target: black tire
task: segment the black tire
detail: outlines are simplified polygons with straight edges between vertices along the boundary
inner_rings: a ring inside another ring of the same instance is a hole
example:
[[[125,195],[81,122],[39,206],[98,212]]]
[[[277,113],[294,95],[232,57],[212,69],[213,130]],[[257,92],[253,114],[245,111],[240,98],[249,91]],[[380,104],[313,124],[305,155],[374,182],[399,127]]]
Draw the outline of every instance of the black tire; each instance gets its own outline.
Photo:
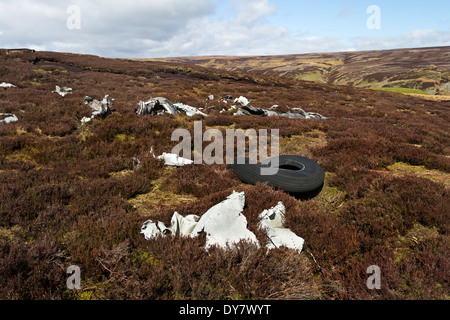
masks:
[[[318,163],[306,157],[291,155],[280,155],[279,158],[278,172],[273,175],[261,175],[261,168],[270,164],[272,158],[267,159],[259,164],[250,164],[248,158],[235,159],[234,163],[229,165],[228,168],[232,169],[239,179],[245,183],[252,184],[259,182],[264,183],[272,187],[282,190],[299,197],[308,196],[315,196],[320,192],[323,186],[325,174],[323,170]]]

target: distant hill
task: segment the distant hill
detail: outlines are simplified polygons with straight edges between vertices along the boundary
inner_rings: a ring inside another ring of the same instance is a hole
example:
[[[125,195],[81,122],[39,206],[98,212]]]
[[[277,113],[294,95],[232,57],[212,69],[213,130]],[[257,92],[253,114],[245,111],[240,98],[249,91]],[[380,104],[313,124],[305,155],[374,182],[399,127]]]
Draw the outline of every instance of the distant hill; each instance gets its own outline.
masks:
[[[415,94],[442,95],[450,95],[450,47],[432,47],[428,48],[402,49],[370,51],[334,53],[301,54],[272,56],[247,56],[243,57],[223,56],[185,57],[180,58],[150,59],[185,63],[240,72],[268,74],[324,83],[340,85],[349,85],[360,87]]]

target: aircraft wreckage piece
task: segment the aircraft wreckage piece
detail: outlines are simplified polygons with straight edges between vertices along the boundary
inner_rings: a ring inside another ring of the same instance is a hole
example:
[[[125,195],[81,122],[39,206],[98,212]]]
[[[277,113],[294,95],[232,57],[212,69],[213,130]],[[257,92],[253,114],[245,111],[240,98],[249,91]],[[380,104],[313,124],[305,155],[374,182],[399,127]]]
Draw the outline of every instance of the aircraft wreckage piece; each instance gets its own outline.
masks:
[[[68,94],[72,94],[72,88],[66,87],[62,87],[62,88],[58,86],[57,85],[54,91],[52,91],[52,93],[56,93],[63,97]]]
[[[191,237],[195,237],[204,231],[206,234],[206,244],[205,249],[207,250],[212,246],[216,246],[224,248],[231,247],[243,240],[258,245],[256,237],[254,233],[247,229],[247,219],[242,213],[245,203],[245,196],[244,192],[239,193],[233,192],[227,199],[209,209],[206,213],[203,214],[191,234]]]
[[[269,243],[267,244],[267,248],[271,249],[278,248],[283,246],[297,251],[300,253],[302,250],[304,242],[304,239],[298,236],[293,232],[289,229],[284,226],[285,215],[285,208],[284,204],[280,201],[276,206],[264,211],[259,215],[260,221],[258,225],[259,228],[265,230],[269,239]]]
[[[158,97],[154,98],[151,98],[147,101],[141,101],[138,103],[139,107],[137,108],[135,112],[139,115],[145,115],[149,114],[156,115],[167,113],[172,114],[176,114],[176,110],[168,99],[163,97]]]
[[[199,114],[206,117],[208,115],[200,111],[196,108],[182,103],[176,103],[172,105],[176,108],[177,111],[181,112],[185,112],[187,116],[191,117],[197,114]]]
[[[165,161],[165,165],[174,166],[178,166],[178,167],[191,164],[193,163],[193,161],[182,157],[180,157],[176,154],[170,153],[164,153],[156,158],[159,160],[163,160]]]
[[[139,107],[134,111],[139,115],[145,115],[149,114],[154,115],[161,115],[166,113],[175,115],[179,112],[183,112],[190,117],[199,114],[203,116],[207,116],[208,115],[200,111],[196,108],[182,103],[178,103],[172,104],[167,98],[161,97],[157,97],[155,98],[151,98],[147,101],[140,101],[138,104]]]
[[[110,108],[111,104],[114,100],[109,98],[109,95],[105,95],[102,101],[97,100],[92,98],[88,96],[84,97],[85,103],[86,104],[90,106],[92,110],[92,114],[91,117],[84,117],[80,122],[85,123],[91,121],[94,117],[98,116],[103,117],[112,113]]]
[[[282,113],[274,111],[276,109],[280,106],[274,105],[267,110],[262,108],[258,108],[250,105],[250,101],[245,97],[241,96],[235,99],[233,103],[240,103],[242,107],[237,110],[238,111],[233,114],[237,116],[240,115],[272,116],[277,116],[291,118],[296,119],[294,118],[309,119],[328,119],[328,118],[317,113],[311,112],[307,112],[300,108],[293,108],[287,112]]]
[[[328,117],[323,116],[317,113],[307,112],[302,109],[298,108],[294,108],[284,113],[277,112],[272,110],[268,110],[251,106],[252,105],[246,105],[239,109],[234,115],[244,115],[267,116],[277,116],[290,118],[295,119],[295,118],[304,119],[328,119]]]
[[[235,103],[240,103],[243,107],[248,106],[250,102],[246,97],[240,96],[240,97],[235,99],[234,102]]]
[[[10,83],[2,82],[1,84],[0,82],[0,87],[6,88],[15,87],[16,87],[16,86]]]
[[[212,207],[205,213],[200,218],[196,215],[190,215],[183,217],[177,212],[174,213],[171,220],[171,226],[167,227],[160,221],[154,222],[150,220],[145,221],[141,229],[141,232],[147,240],[155,239],[159,237],[164,237],[169,234],[173,236],[196,237],[205,231],[206,235],[206,242],[205,249],[208,250],[211,246],[216,246],[223,249],[231,249],[242,240],[253,244],[259,247],[259,244],[254,233],[247,229],[247,218],[242,214],[245,203],[245,196],[244,192],[238,193],[233,190],[233,193],[220,203]],[[295,250],[300,253],[302,251],[304,240],[284,226],[284,218],[285,208],[283,203],[279,202],[276,206],[264,211],[259,215],[260,221],[257,227],[266,231],[269,241],[266,248],[271,249],[278,248],[283,246]]]
[[[0,113],[0,123],[6,123],[15,122],[19,120],[15,114],[4,113]]]

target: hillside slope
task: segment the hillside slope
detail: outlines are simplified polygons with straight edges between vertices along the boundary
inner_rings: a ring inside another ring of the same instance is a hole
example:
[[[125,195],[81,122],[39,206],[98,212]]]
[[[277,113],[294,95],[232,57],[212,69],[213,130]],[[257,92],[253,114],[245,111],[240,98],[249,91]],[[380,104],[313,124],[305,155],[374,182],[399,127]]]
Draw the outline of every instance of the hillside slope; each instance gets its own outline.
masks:
[[[430,94],[450,94],[450,47],[433,47],[427,48],[384,50],[357,52],[325,53],[270,56],[228,57],[215,56],[211,57],[191,57],[160,59],[166,61],[179,62],[234,71],[268,74],[324,83],[343,85],[351,85],[366,88],[405,88],[413,90],[400,90],[400,92]]]
[[[66,53],[0,50],[0,82],[12,83],[15,87],[0,88],[0,114],[14,114],[18,121],[0,124],[0,299],[394,299],[448,299],[450,290],[448,280],[449,260],[450,102],[437,102],[395,93],[310,82],[268,74],[246,73],[179,63],[114,59]],[[203,129],[216,128],[225,136],[227,129],[280,129],[280,153],[306,156],[320,163],[326,174],[322,193],[311,199],[298,199],[264,184],[244,185],[225,164],[189,165],[178,168],[167,167],[152,156],[171,151],[178,141],[170,141],[174,129],[183,128],[193,132],[195,121],[202,121]],[[306,241],[301,254],[284,248],[268,251],[242,243],[233,251],[204,250],[205,236],[194,238],[170,237],[146,240],[139,230],[147,219],[158,220],[170,225],[173,213],[201,215],[234,192],[245,192],[244,217],[262,245],[269,240],[257,227],[259,213],[282,201],[286,208],[286,226]],[[254,107],[265,108],[278,104],[280,109],[299,108],[324,115],[329,119],[293,119],[281,117],[237,116],[233,108],[221,113],[226,104],[217,99],[223,95],[246,96]],[[184,114],[140,115],[135,113],[139,101],[162,96],[203,110],[209,115],[188,117]],[[85,95],[100,100],[106,95],[114,99],[110,114],[82,123],[81,119],[91,116],[92,110],[84,102]],[[372,265],[380,266],[382,274],[382,290],[368,290],[366,269]],[[67,267],[77,265],[81,271],[81,290],[67,289]],[[72,88],[73,92],[63,97],[53,92],[56,86]]]

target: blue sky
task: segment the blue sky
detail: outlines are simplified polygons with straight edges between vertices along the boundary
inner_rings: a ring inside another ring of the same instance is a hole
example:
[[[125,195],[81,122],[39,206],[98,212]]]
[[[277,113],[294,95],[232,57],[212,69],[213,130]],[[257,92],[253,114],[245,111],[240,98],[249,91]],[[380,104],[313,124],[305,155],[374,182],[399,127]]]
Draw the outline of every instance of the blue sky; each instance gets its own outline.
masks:
[[[82,0],[0,0],[0,47],[29,47],[41,50],[87,53],[110,57],[157,57],[213,55],[258,55],[386,49],[433,46],[450,46],[450,0],[421,1],[391,0],[189,0],[98,0],[94,1]],[[378,6],[381,29],[369,29],[366,22],[371,16],[366,9],[372,5]],[[77,10],[68,10],[74,6]]]

